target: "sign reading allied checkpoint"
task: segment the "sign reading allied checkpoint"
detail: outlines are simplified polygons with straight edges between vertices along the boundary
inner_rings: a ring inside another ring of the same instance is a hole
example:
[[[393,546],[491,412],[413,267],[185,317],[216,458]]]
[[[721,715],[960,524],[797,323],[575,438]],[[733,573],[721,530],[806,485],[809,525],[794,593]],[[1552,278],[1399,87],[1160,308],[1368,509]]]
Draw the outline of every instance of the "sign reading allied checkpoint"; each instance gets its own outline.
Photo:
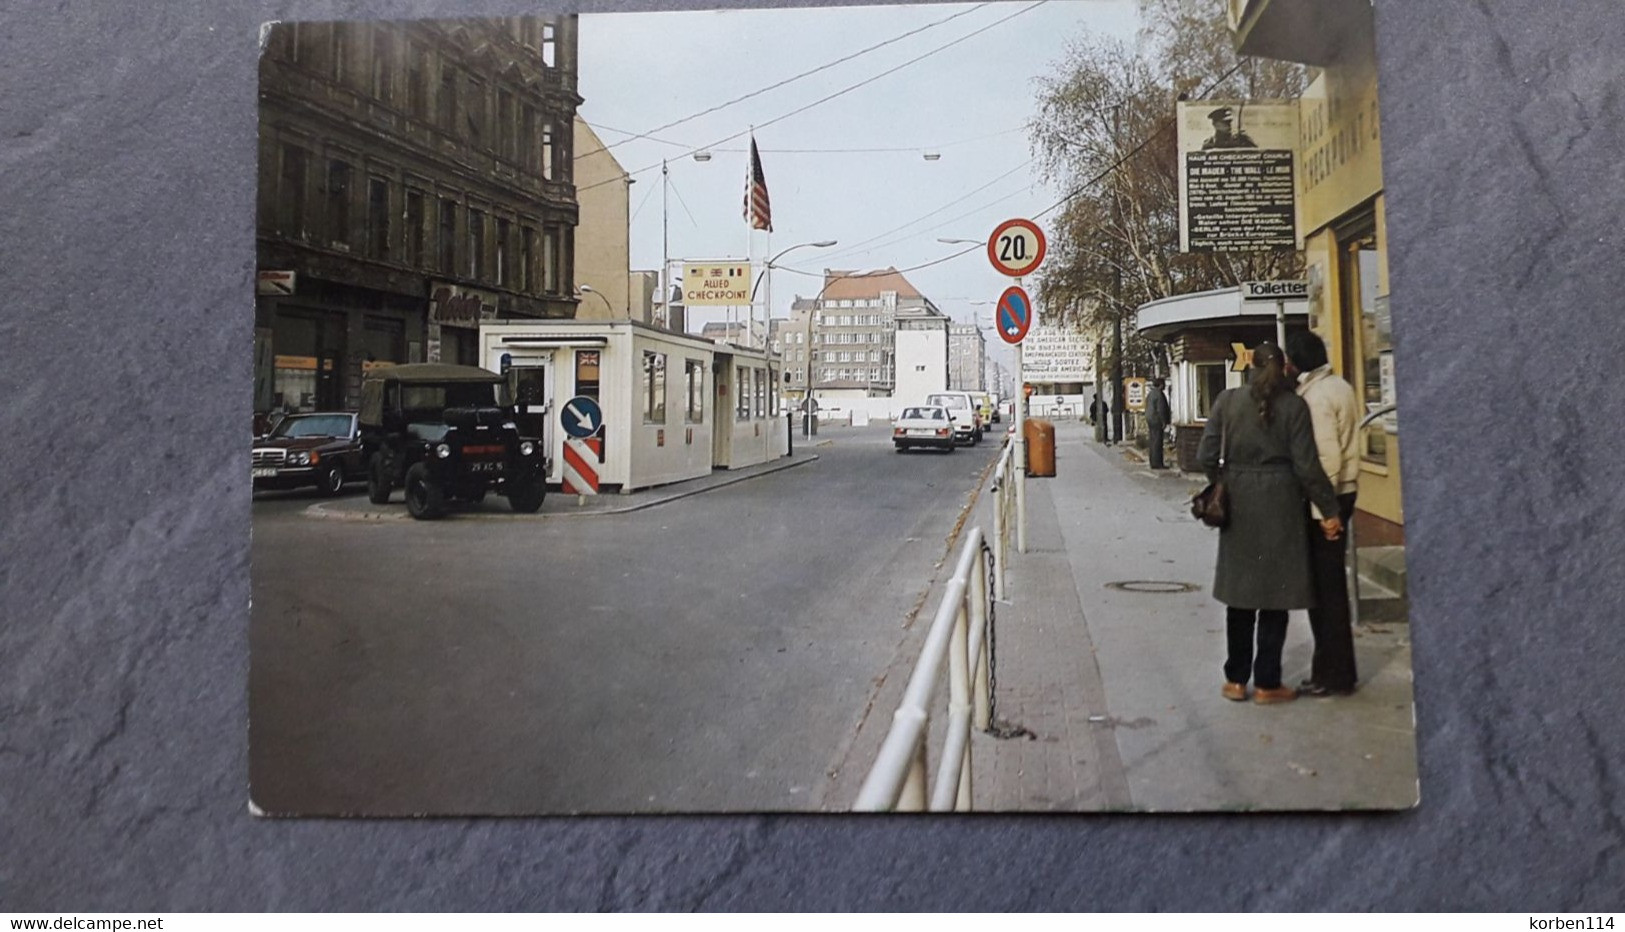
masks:
[[[705,263],[684,263],[682,285],[683,304],[689,307],[724,306],[742,306],[750,304],[752,281],[752,265],[742,260],[719,260]]]

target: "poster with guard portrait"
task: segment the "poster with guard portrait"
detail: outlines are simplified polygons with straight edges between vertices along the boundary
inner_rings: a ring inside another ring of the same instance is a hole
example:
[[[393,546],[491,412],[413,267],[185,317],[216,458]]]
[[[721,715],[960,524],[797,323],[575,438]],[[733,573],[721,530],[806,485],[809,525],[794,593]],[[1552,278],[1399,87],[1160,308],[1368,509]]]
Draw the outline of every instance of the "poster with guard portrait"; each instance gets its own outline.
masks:
[[[1178,128],[1181,252],[1260,252],[1296,248],[1294,150],[1298,127],[1298,106],[1295,102],[1213,99],[1178,103]]]

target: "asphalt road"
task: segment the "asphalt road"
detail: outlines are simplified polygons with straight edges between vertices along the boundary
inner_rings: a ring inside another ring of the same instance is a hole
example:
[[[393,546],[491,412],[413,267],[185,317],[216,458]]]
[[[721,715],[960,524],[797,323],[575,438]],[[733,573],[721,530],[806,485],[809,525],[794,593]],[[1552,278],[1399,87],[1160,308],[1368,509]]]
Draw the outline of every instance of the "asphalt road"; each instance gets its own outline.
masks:
[[[351,522],[307,517],[314,494],[262,494],[254,504],[250,769],[253,800],[266,813],[315,815],[512,814],[596,812],[796,811],[846,807],[830,774],[868,762],[843,761],[882,672],[901,663],[906,624],[931,586],[957,521],[998,447],[992,442],[949,453],[893,453],[886,428],[826,431],[819,461],[630,514],[563,519]]]

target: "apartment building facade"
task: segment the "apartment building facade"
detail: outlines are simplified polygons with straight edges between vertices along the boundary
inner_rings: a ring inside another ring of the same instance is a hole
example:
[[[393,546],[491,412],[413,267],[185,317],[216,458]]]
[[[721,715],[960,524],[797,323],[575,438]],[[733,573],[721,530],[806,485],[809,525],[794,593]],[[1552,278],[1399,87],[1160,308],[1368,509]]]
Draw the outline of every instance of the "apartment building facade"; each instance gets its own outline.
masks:
[[[355,408],[363,373],[376,366],[425,360],[477,364],[477,329],[482,320],[571,317],[575,312],[574,234],[579,216],[572,171],[572,123],[577,106],[576,16],[476,20],[276,24],[260,59],[259,165],[254,403],[257,411]]]
[[[948,318],[895,268],[866,272],[826,269],[823,288],[813,298],[796,297],[789,320],[779,328],[789,396],[805,398],[810,377],[812,392],[835,392],[862,397],[891,397],[898,382],[897,331],[901,321],[930,321],[946,330]]]

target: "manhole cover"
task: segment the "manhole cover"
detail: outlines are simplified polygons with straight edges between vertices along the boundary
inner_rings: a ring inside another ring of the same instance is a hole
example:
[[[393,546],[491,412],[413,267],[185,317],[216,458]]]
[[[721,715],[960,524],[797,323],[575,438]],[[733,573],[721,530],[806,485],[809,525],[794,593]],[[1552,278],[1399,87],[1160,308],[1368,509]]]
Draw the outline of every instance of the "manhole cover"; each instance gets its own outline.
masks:
[[[1194,584],[1171,581],[1120,581],[1106,584],[1107,588],[1130,592],[1156,594],[1173,594],[1199,591],[1200,587]]]

